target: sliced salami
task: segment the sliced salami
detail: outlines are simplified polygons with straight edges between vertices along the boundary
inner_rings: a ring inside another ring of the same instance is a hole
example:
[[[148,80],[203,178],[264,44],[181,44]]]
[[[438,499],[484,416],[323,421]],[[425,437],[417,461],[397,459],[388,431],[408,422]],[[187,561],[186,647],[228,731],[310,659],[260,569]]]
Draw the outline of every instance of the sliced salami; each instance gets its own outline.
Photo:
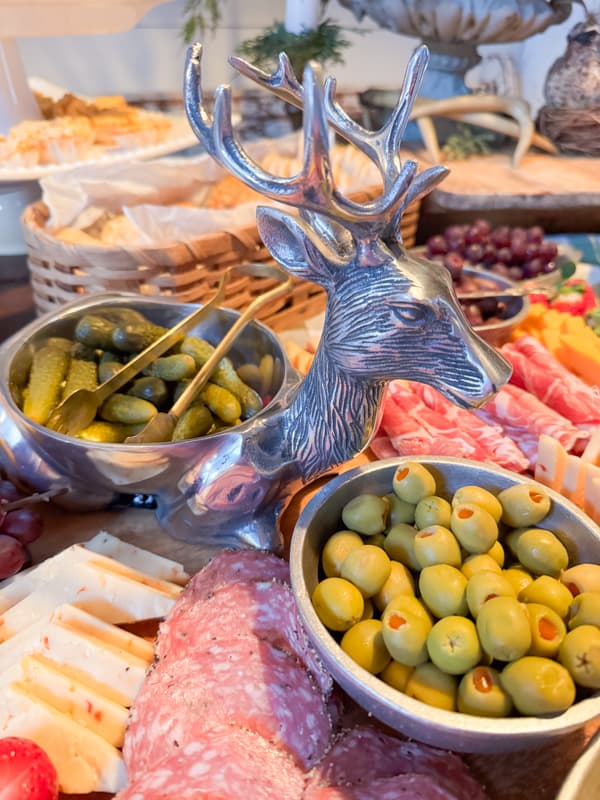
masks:
[[[193,595],[195,600],[206,600],[212,592],[226,585],[242,581],[255,580],[262,581],[274,579],[289,583],[289,566],[286,561],[270,552],[262,550],[226,550],[216,556],[192,578],[186,589]]]
[[[450,789],[440,785],[434,777],[420,774],[404,774],[396,777],[376,779],[363,784],[352,786],[341,786],[321,788],[304,795],[304,800],[456,800],[459,796]]]
[[[251,634],[270,643],[296,657],[310,672],[316,684],[324,695],[330,695],[333,683],[331,676],[325,668],[309,640],[300,618],[296,601],[290,586],[276,580],[264,581],[243,581],[225,586],[212,593],[204,602],[188,603],[178,611],[160,633],[157,650],[161,659],[179,658],[179,652],[189,653],[191,648],[203,650],[216,639],[231,638]]]
[[[304,774],[289,755],[255,733],[239,728],[220,727],[201,732],[192,743],[187,744],[158,764],[141,774],[124,790],[117,795],[116,800],[242,800],[300,800],[303,794]]]
[[[309,769],[321,759],[329,746],[332,734],[332,723],[325,700],[305,669],[296,659],[263,640],[249,636],[215,641],[203,651],[194,650],[189,656],[157,668],[143,686],[134,704],[124,750],[125,762],[130,773],[135,775],[196,739],[199,733],[217,723],[235,725],[251,730],[289,751],[303,769]]]
[[[432,777],[436,783],[452,790],[457,800],[484,800],[485,795],[479,783],[474,779],[465,763],[455,754],[412,741],[407,741],[388,734],[372,726],[359,725],[341,734],[321,763],[312,771],[307,788],[306,800],[314,800],[312,792],[321,787],[352,786],[367,784],[374,775],[379,779],[390,779],[406,773],[413,773]]]

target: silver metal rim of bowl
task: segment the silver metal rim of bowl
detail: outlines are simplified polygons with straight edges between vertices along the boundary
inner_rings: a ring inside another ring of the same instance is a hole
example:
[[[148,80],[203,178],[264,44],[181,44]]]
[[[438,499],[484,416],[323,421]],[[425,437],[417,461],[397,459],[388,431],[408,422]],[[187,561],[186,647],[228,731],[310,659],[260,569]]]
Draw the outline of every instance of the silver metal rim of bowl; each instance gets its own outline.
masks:
[[[432,707],[401,693],[359,666],[344,652],[321,622],[313,608],[305,576],[306,565],[311,558],[307,536],[308,524],[318,509],[344,485],[381,471],[389,470],[391,475],[399,465],[408,461],[416,461],[442,469],[457,466],[476,469],[483,475],[493,476],[496,480],[513,482],[520,476],[502,468],[458,458],[416,456],[375,462],[352,469],[333,479],[312,498],[301,513],[293,534],[290,549],[290,563],[291,581],[309,636],[326,667],[330,670],[337,683],[361,706],[381,722],[406,735],[432,745],[463,752],[509,752],[532,746],[581,728],[600,713],[600,692],[581,700],[560,715],[549,717],[512,717],[499,719],[473,716]],[[596,536],[600,547],[600,530],[596,533],[593,522],[575,505],[557,493],[533,480],[526,481],[540,487],[573,518],[590,530],[590,538]]]
[[[600,729],[588,744],[583,753],[575,763],[569,772],[555,800],[589,800],[600,796]]]

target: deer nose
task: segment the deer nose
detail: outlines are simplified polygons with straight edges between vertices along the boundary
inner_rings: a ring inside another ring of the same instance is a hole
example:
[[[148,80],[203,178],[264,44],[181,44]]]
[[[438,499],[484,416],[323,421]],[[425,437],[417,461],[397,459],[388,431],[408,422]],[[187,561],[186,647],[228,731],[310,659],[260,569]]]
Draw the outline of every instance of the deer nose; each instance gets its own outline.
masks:
[[[510,379],[512,368],[509,362],[503,357],[499,351],[485,341],[470,328],[467,335],[467,346],[470,364],[475,370],[479,377],[478,386],[469,385],[465,390],[458,388],[453,389],[454,401],[465,408],[482,406]]]

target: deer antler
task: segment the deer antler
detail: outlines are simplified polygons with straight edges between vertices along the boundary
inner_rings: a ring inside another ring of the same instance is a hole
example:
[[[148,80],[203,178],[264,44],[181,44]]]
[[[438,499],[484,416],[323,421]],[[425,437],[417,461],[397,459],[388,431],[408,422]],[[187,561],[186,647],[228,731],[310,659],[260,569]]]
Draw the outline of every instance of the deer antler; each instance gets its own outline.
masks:
[[[297,80],[285,53],[280,55],[278,69],[270,76],[235,56],[229,61],[238,71],[254,80],[287,102],[292,102],[304,109],[304,156],[302,172],[292,178],[283,178],[269,174],[248,156],[236,139],[231,126],[231,91],[229,87],[219,87],[215,96],[215,106],[212,122],[203,105],[201,86],[201,45],[194,45],[189,52],[186,73],[185,103],[191,126],[213,157],[255,190],[274,200],[343,221],[356,232],[358,238],[398,238],[399,218],[407,204],[431,190],[448,173],[445,168],[435,166],[416,176],[417,163],[408,160],[403,166],[398,156],[401,139],[428,60],[427,48],[419,48],[411,60],[398,105],[392,117],[380,131],[369,131],[350,119],[335,101],[335,82],[330,77],[323,87],[321,69],[312,63],[305,70],[303,87]],[[383,176],[384,188],[381,196],[364,204],[358,204],[345,197],[334,187],[330,163],[327,130],[328,124],[363,151],[377,166]]]

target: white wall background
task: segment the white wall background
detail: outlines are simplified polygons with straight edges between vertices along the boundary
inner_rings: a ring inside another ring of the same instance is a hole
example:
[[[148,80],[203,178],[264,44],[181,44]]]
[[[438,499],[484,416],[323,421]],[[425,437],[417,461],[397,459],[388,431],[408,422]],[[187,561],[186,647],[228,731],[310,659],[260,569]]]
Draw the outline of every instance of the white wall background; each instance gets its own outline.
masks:
[[[114,35],[43,37],[18,40],[26,71],[74,91],[90,95],[116,93],[131,95],[180,92],[181,88],[185,48],[179,33],[183,18],[184,0],[163,3],[150,11],[134,30]],[[333,68],[339,84],[348,89],[362,89],[372,87],[396,88],[416,40],[378,29],[369,19],[358,24],[353,15],[331,0],[327,12],[330,17],[348,29],[347,37],[352,43],[345,56],[345,65]],[[210,88],[234,77],[225,60],[240,42],[256,34],[275,19],[284,19],[284,0],[223,0],[223,23],[215,34],[209,34],[205,41],[205,87]],[[506,46],[487,46],[482,52],[508,54],[515,64],[522,94],[531,103],[534,113],[542,103],[543,79],[554,60],[564,52],[567,32],[583,14],[577,7],[568,21],[522,43]]]

